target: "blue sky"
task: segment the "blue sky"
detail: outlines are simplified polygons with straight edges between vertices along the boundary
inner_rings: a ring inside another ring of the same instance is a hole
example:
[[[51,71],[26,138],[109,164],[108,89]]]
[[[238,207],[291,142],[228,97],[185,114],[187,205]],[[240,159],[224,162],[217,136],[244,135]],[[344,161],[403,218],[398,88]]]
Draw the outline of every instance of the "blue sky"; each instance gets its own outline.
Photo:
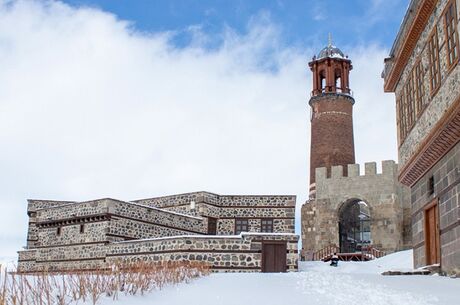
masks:
[[[297,194],[297,211],[308,197],[310,112],[308,104],[312,80],[307,64],[310,58],[327,44],[328,32],[332,33],[335,44],[348,54],[353,63],[349,84],[354,93],[354,137],[357,163],[397,159],[395,108],[394,96],[383,92],[382,70],[409,0],[301,1],[248,1],[68,0],[0,0],[0,142],[5,149],[0,150],[0,247],[0,255],[12,256],[25,242],[27,229],[26,198],[81,201],[107,197],[128,200],[203,190],[223,194]],[[300,219],[297,213],[296,229],[299,234]]]
[[[220,43],[222,39],[220,34],[225,27],[229,27],[241,33],[246,32],[251,19],[261,14],[267,14],[271,20],[279,26],[282,32],[284,43],[299,46],[320,46],[326,43],[328,34],[332,33],[335,44],[344,48],[359,44],[367,44],[376,43],[390,49],[408,4],[408,0],[228,0],[65,0],[64,2],[78,7],[83,6],[96,7],[114,14],[121,19],[129,20],[137,30],[150,32],[165,31],[176,31],[175,41],[176,45],[181,46],[188,44],[190,40],[190,32],[185,29],[191,26],[199,26],[201,30],[212,38],[209,42],[209,47],[214,47]]]

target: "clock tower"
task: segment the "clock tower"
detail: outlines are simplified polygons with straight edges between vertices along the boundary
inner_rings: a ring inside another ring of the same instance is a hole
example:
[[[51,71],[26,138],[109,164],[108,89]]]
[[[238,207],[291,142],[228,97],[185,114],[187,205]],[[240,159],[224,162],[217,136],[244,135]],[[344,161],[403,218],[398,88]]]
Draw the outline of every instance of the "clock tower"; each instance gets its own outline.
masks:
[[[352,69],[351,61],[343,53],[340,49],[332,45],[330,38],[328,45],[320,51],[318,55],[313,57],[309,65],[313,75],[313,88],[309,102],[311,109],[311,129],[310,162],[310,198],[315,198],[316,191],[315,178],[315,169],[321,167],[327,167],[327,176],[330,176],[331,166],[342,165],[346,177],[347,171],[347,165],[355,163],[352,110],[354,102],[349,85],[349,74]]]

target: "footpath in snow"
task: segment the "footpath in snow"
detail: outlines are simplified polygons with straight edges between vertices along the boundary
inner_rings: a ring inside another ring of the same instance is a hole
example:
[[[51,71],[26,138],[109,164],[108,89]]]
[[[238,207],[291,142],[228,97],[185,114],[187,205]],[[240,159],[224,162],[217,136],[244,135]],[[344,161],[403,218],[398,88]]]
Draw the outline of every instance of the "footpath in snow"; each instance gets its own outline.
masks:
[[[345,305],[360,304],[383,305],[399,304],[410,305],[460,305],[460,279],[454,279],[446,277],[413,275],[409,276],[381,276],[381,272],[389,270],[410,270],[412,266],[412,251],[403,251],[369,262],[340,262],[338,268],[330,267],[328,263],[318,262],[300,262],[300,272],[296,273],[262,274],[251,273],[245,274],[213,274],[207,277],[195,280],[188,284],[181,284],[142,296],[120,296],[119,300],[114,302],[108,299],[103,299],[101,304],[106,305],[110,304],[137,305],[145,304],[160,305],[238,305],[242,304],[279,305]]]

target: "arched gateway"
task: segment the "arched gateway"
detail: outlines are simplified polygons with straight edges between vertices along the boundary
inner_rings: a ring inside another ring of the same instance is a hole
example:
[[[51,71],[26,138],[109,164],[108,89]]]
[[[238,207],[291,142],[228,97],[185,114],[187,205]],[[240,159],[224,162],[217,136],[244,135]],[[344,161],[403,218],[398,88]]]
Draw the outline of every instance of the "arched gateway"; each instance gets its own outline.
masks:
[[[372,244],[371,235],[371,218],[369,206],[367,203],[359,199],[350,199],[343,203],[338,211],[339,239],[339,247],[341,253],[352,253],[360,251]]]

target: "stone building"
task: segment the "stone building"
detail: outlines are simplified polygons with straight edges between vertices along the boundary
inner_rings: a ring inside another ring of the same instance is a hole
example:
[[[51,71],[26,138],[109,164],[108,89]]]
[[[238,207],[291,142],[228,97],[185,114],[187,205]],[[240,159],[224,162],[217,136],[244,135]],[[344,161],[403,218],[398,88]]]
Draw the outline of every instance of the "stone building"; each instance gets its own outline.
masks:
[[[360,174],[359,164],[355,164],[355,154],[353,132],[353,106],[355,102],[349,84],[349,74],[352,69],[352,63],[342,51],[330,43],[309,63],[313,76],[313,88],[309,104],[311,108],[311,136],[309,200],[302,206],[301,215],[302,243],[302,259],[320,259],[334,251],[340,252],[343,256],[371,250],[377,253],[398,251],[410,247],[410,210],[408,189],[397,181],[398,165],[393,161],[382,161],[382,173],[377,173],[376,163],[366,163],[364,176]],[[323,249],[330,249],[329,253]]]
[[[440,264],[442,270],[448,273],[460,273],[460,209],[459,204],[460,186],[460,81],[458,24],[460,0],[412,0],[400,28],[392,48],[389,58],[385,59],[385,66],[383,74],[385,92],[395,92],[396,102],[400,169],[398,176],[399,181],[410,188],[412,212],[412,235],[415,267],[434,264]]]
[[[84,202],[53,201],[45,200],[28,200],[29,225],[26,250],[19,251],[18,268],[19,272],[81,270],[87,270],[108,268],[119,260],[128,261],[142,260],[157,261],[171,260],[208,261],[214,271],[246,271],[281,272],[297,270],[297,250],[298,236],[294,234],[295,196],[224,196],[206,192],[184,194],[131,201],[127,202],[108,198]]]

